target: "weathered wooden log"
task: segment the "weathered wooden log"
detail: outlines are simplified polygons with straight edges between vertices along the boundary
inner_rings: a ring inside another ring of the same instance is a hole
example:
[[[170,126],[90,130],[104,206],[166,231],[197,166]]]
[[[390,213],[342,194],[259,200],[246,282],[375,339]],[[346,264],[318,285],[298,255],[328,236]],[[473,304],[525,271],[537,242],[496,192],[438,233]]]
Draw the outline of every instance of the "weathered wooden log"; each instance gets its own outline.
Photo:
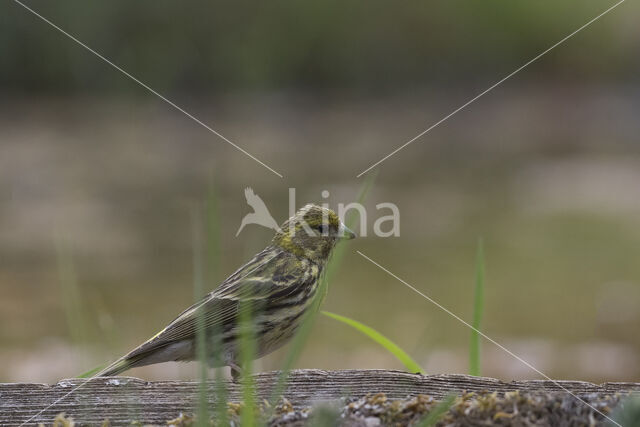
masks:
[[[130,377],[63,380],[54,385],[23,383],[0,384],[0,426],[20,425],[29,420],[29,426],[41,422],[50,423],[58,413],[64,412],[82,424],[99,424],[105,419],[109,419],[112,425],[120,425],[138,421],[142,423],[163,424],[182,412],[193,413],[197,405],[199,389],[199,382],[167,381],[150,382]],[[398,399],[424,394],[438,398],[453,392],[472,391],[538,391],[543,392],[568,390],[575,394],[596,393],[605,395],[620,392],[640,392],[640,383],[612,382],[597,385],[589,382],[532,380],[506,382],[495,379],[462,375],[432,375],[426,376],[397,371],[381,370],[345,370],[341,371],[297,370],[292,372],[284,396],[297,408],[335,401],[343,397],[360,397],[370,393],[385,393],[389,399]],[[257,400],[268,399],[278,376],[278,372],[269,372],[255,375]],[[243,399],[241,386],[227,381],[228,401],[239,402]],[[208,399],[211,405],[215,404],[215,382],[211,381],[208,385]]]

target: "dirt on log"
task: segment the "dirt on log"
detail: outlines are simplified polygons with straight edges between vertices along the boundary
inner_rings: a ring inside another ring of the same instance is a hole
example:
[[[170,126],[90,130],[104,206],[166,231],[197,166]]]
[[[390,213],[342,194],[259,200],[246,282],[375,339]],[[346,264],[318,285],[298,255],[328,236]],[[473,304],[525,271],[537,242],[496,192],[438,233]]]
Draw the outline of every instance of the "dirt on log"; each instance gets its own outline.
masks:
[[[200,386],[198,382],[170,381],[150,382],[130,377],[104,378],[63,380],[53,385],[25,383],[0,384],[0,425],[7,426],[42,423],[51,424],[56,415],[64,412],[80,424],[100,425],[107,418],[113,426],[128,424],[134,421],[144,424],[164,424],[182,413],[196,413]],[[334,403],[346,397],[357,398],[376,393],[383,393],[386,399],[402,399],[422,395],[427,395],[437,399],[453,393],[458,394],[465,392],[495,392],[499,394],[516,391],[532,393],[569,392],[576,395],[607,396],[619,393],[640,392],[640,383],[622,382],[611,382],[600,384],[577,381],[559,381],[535,380],[505,382],[496,379],[463,375],[423,375],[387,370],[350,370],[334,371],[312,370],[296,370],[291,373],[284,395],[296,410],[324,403]],[[258,402],[269,398],[272,388],[278,379],[278,371],[254,375]],[[226,383],[229,402],[242,402],[242,387],[230,381]],[[215,405],[215,381],[208,382],[208,398],[210,405]]]

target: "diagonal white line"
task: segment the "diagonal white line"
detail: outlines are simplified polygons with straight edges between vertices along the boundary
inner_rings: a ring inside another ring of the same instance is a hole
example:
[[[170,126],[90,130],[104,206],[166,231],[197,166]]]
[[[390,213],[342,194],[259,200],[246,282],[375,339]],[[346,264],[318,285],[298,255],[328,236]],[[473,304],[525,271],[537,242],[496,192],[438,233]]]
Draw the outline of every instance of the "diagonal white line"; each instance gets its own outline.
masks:
[[[359,251],[355,251],[361,256],[397,280],[402,283],[421,296],[442,310],[495,345],[499,348],[537,373],[546,379],[552,382],[561,389],[569,394],[573,397],[586,405],[593,410],[618,426],[623,427],[623,426],[603,413],[588,402],[584,400],[538,369],[531,364],[476,328],[445,307],[440,304],[411,285],[378,263]]]
[[[19,427],[23,427],[30,422],[50,408],[58,403],[63,400],[71,394],[83,387],[91,381],[98,377],[94,377],[88,379],[65,394],[37,413],[32,416],[28,419],[19,425]]]
[[[21,6],[81,46],[135,82],[173,107],[212,133],[228,143],[238,150],[246,155],[281,178],[284,176],[264,163],[253,155],[224,136],[185,110],[181,107],[165,97],[152,88],[135,77],[108,59],[55,24],[18,0],[12,0]]]
[[[604,11],[571,33],[536,56],[494,84],[459,107],[408,141],[403,144],[357,175],[358,178],[400,151],[438,126],[501,84],[534,62],[584,29],[614,9],[627,0],[620,0],[620,1]]]

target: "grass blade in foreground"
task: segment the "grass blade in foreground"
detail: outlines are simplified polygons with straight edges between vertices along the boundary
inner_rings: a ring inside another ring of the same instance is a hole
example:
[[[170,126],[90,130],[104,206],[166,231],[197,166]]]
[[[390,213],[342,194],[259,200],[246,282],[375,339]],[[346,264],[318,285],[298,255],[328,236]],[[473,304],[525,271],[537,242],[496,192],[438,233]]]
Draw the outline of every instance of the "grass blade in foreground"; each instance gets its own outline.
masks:
[[[454,404],[456,397],[455,395],[448,395],[436,406],[430,411],[426,417],[417,424],[417,427],[428,427],[435,426],[440,419],[451,407]]]
[[[218,199],[214,184],[213,178],[211,178],[209,190],[206,203],[206,208],[207,264],[206,272],[208,281],[212,283],[217,283],[220,269],[221,248],[220,227],[220,221],[218,211]],[[216,404],[215,405],[215,415],[216,425],[223,426],[229,425],[227,410],[227,404],[228,394],[222,366],[224,366],[221,351],[222,346],[221,329],[214,326],[210,332],[212,338],[210,342],[212,349],[212,359],[216,367],[214,371]]]
[[[629,395],[621,401],[621,403],[615,409],[612,416],[615,421],[620,425],[627,427],[638,426],[640,423],[640,396]],[[614,422],[608,422],[606,426],[613,426]]]
[[[56,232],[54,238],[57,261],[57,268],[63,306],[67,324],[68,331],[73,345],[86,345],[88,341],[89,333],[87,326],[89,325],[89,320],[84,310],[85,308],[81,298],[77,275],[74,262],[70,243]]]
[[[377,331],[359,322],[349,318],[329,312],[323,311],[322,313],[327,316],[350,326],[354,328],[370,338],[395,356],[399,361],[403,363],[406,368],[409,372],[416,373],[425,374],[424,370],[403,350],[397,345]]]
[[[244,301],[240,301],[239,313],[240,353],[240,364],[242,371],[241,377],[243,401],[243,407],[241,410],[241,425],[244,427],[252,427],[256,425],[255,414],[255,401],[254,392],[255,386],[253,381],[252,372],[253,362],[256,351],[255,344],[253,314],[251,308],[251,302]]]
[[[276,384],[271,392],[269,402],[273,408],[283,392],[291,369],[301,353],[307,338],[311,330],[320,307],[328,291],[328,283],[339,265],[344,254],[344,249],[339,244],[334,251],[333,256],[326,268],[326,272],[318,287],[317,291],[311,306],[306,313],[299,329],[292,340],[291,348],[284,363]],[[377,172],[367,176],[358,194],[357,202],[361,204],[364,201],[373,185]],[[351,228],[353,225],[354,217],[352,215],[344,219],[346,225]],[[268,414],[268,420],[271,414]]]
[[[338,245],[334,250],[331,261],[327,267],[327,271],[325,277],[325,281],[330,282],[330,280],[341,265],[347,246],[345,245]],[[377,170],[365,179],[365,180],[359,191],[356,199],[356,203],[363,204],[372,188],[378,173]],[[349,210],[343,219],[342,219],[347,227],[353,230],[355,229],[356,212]]]
[[[197,415],[197,426],[207,426],[209,422],[207,391],[207,361],[206,338],[204,312],[202,307],[196,311],[196,353],[198,361],[200,377],[198,398]],[[204,297],[202,239],[203,228],[202,223],[201,212],[199,206],[195,206],[192,210],[192,229],[193,251],[193,278],[194,298],[195,302],[199,301]]]
[[[108,366],[108,364],[103,364],[96,367],[77,376],[75,377],[78,378],[91,378],[92,376]]]
[[[481,331],[481,327],[484,305],[484,264],[483,243],[482,239],[479,239],[477,248],[474,301],[474,309],[472,325],[476,330],[471,330],[469,353],[469,374],[475,376],[481,376],[480,359],[480,351],[481,341],[479,333],[476,331]]]
[[[209,283],[218,283],[225,277],[220,277],[221,267],[221,251],[220,218],[218,206],[218,198],[213,179],[211,179],[210,186],[206,200],[206,229],[207,243],[206,248],[207,252],[206,263],[206,276]]]

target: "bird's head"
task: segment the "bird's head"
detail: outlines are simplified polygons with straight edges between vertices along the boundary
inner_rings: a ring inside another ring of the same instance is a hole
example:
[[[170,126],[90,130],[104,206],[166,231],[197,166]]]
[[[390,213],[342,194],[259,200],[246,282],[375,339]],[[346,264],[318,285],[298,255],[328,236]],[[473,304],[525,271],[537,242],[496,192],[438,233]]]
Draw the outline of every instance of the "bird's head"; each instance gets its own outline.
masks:
[[[312,204],[307,204],[292,217],[282,224],[273,241],[275,245],[298,255],[303,256],[316,262],[326,261],[335,245],[340,239],[352,239],[356,237],[355,233],[345,226],[333,210]]]

